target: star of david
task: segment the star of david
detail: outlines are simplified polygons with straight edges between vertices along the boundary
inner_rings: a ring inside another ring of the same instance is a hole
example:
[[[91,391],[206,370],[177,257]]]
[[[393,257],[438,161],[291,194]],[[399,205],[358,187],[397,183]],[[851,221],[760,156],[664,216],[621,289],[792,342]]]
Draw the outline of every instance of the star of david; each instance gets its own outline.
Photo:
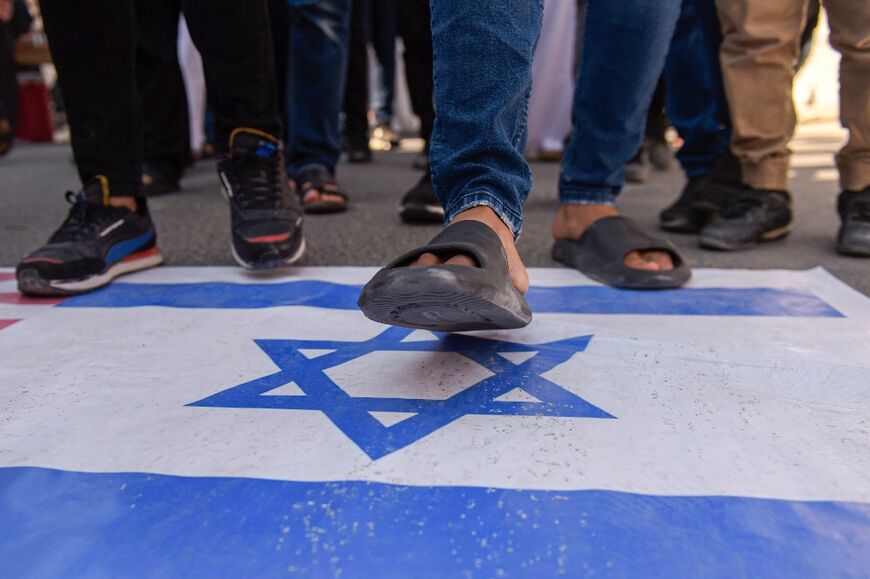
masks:
[[[614,418],[610,414],[545,378],[543,374],[585,349],[593,336],[582,336],[540,344],[531,345],[458,334],[433,334],[430,340],[406,340],[414,330],[393,327],[366,341],[254,340],[280,370],[274,373],[239,385],[188,405],[206,407],[310,410],[322,412],[351,440],[372,459],[376,460],[408,446],[466,415],[533,416],[588,418]],[[374,352],[450,352],[465,356],[491,372],[490,376],[442,400],[391,397],[351,396],[327,375],[327,370]],[[403,413],[408,417],[388,426],[377,418],[378,413]],[[301,391],[295,395],[278,395],[269,393],[293,382]],[[329,351],[311,359],[302,353],[310,350]],[[511,353],[528,353],[519,360]]]

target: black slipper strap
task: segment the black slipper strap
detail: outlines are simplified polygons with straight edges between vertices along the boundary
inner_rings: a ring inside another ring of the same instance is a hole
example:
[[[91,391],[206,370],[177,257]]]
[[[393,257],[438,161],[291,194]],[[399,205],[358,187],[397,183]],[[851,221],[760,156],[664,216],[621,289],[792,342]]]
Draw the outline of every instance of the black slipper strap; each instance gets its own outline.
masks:
[[[507,259],[503,245],[494,230],[481,222],[473,221],[461,221],[452,224],[444,229],[425,246],[410,251],[397,258],[385,267],[390,268],[404,267],[415,261],[422,255],[426,253],[432,253],[444,260],[457,255],[467,255],[475,260],[480,268],[492,271],[500,276],[509,276]]]
[[[613,216],[600,219],[594,222],[584,231],[579,240],[580,245],[586,250],[605,261],[622,263],[627,253],[634,251],[664,251],[670,255],[675,269],[680,267],[683,263],[683,259],[674,247],[666,240],[651,236],[640,229],[634,221],[622,216]]]

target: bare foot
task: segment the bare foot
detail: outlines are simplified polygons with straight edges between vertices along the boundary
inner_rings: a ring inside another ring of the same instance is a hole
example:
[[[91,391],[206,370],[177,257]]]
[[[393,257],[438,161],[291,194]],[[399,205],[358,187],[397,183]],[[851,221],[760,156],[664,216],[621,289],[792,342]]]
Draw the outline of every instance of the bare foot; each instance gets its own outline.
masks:
[[[578,240],[587,227],[600,218],[619,215],[619,211],[611,205],[586,205],[562,204],[559,209],[553,227],[553,234],[556,239],[563,239]],[[623,260],[626,266],[636,269],[655,271],[673,270],[674,266],[671,255],[664,251],[631,251],[624,256]]]
[[[499,237],[504,247],[508,262],[511,281],[516,288],[524,294],[528,291],[529,283],[528,275],[516,248],[513,233],[491,208],[484,206],[470,208],[453,218],[453,223],[466,220],[472,220],[482,222],[494,230]],[[478,266],[474,259],[468,255],[460,254],[450,257],[446,261],[431,253],[422,254],[411,266],[428,266],[444,264],[474,267]]]

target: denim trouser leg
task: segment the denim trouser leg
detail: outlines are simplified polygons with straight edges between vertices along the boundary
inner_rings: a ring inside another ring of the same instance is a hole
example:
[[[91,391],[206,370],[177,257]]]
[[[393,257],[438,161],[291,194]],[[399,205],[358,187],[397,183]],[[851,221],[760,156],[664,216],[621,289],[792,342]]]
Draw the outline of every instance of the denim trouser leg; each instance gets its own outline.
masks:
[[[436,119],[430,154],[433,184],[445,210],[446,221],[450,222],[458,213],[474,206],[489,206],[518,235],[522,223],[522,208],[531,187],[531,173],[523,155],[527,134],[527,108],[532,79],[531,64],[542,20],[543,0],[431,0],[432,9]]]
[[[287,166],[290,177],[305,169],[322,168],[334,173],[341,151],[341,134],[339,121],[345,86],[351,0],[290,0],[290,29],[287,86]]]
[[[665,68],[666,86],[666,106],[670,120],[684,142],[676,156],[688,178],[710,173],[717,158],[727,150],[730,142],[730,118],[721,73],[719,54],[722,36],[714,0],[684,0]]]
[[[560,201],[565,204],[612,204],[624,183],[623,166],[637,152],[644,134],[646,113],[663,68],[680,7],[681,0],[588,0],[582,59],[574,97],[572,138],[565,152],[559,183]]]

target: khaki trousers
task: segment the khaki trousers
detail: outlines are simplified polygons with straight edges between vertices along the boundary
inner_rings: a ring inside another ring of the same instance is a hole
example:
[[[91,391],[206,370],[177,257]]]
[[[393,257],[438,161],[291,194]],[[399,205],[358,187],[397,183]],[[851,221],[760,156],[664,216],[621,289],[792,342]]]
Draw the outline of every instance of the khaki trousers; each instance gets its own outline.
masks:
[[[792,95],[793,68],[799,53],[799,40],[806,18],[807,0],[716,0],[724,37],[720,53],[723,77],[733,124],[732,151],[741,161],[744,183],[758,189],[786,190],[788,183],[789,155],[788,143],[792,136],[796,121]],[[870,0],[823,0],[831,30],[831,44],[842,56],[840,67],[840,113],[842,126],[849,131],[849,140],[836,157],[842,188],[849,190],[860,190],[870,185]]]

